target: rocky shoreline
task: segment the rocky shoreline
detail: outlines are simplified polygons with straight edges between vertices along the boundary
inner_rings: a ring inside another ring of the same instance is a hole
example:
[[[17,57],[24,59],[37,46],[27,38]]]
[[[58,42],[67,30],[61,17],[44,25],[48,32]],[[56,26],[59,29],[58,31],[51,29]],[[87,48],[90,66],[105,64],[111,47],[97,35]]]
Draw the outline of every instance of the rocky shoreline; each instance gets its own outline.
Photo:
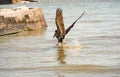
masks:
[[[32,29],[33,30],[43,27],[47,27],[46,21],[45,20],[44,15],[41,8],[30,8],[25,6],[21,6],[21,7],[12,8],[8,9],[0,9],[0,35],[15,33],[18,33],[22,31],[23,30],[27,30],[25,29],[30,30]]]

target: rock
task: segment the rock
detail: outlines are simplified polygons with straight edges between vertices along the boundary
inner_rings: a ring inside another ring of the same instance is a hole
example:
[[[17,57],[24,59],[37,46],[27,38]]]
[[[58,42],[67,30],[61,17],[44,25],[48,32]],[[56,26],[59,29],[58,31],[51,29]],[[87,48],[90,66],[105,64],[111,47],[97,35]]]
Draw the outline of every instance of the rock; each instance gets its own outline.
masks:
[[[12,0],[0,0],[0,4],[8,4],[12,3]]]
[[[33,2],[37,2],[39,1],[31,0],[0,0],[0,4],[10,4],[14,3],[12,4],[21,3],[28,3]]]
[[[30,1],[19,1],[21,2],[16,2],[20,4],[21,3],[30,3]]]
[[[29,28],[30,29],[34,30],[40,28],[47,27],[46,20],[45,22],[44,16],[42,10],[43,9],[37,8],[29,8],[25,6],[21,6],[23,7],[19,7],[11,9],[0,9],[0,35],[8,34],[13,33],[20,32],[24,30]]]
[[[12,0],[13,5],[14,4],[19,3],[28,3],[33,2],[37,2],[39,1],[29,0]]]

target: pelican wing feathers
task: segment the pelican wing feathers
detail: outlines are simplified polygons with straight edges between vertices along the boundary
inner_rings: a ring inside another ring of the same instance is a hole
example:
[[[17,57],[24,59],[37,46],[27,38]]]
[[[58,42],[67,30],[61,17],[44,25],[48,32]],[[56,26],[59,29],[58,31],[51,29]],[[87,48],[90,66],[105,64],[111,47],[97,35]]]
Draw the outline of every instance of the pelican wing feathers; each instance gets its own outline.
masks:
[[[55,20],[57,28],[57,31],[59,35],[64,35],[65,33],[64,23],[62,13],[62,11],[59,7],[56,11],[56,16]]]
[[[65,31],[65,34],[67,34],[75,24],[80,18],[84,15],[85,11],[80,15],[80,17],[75,20]]]

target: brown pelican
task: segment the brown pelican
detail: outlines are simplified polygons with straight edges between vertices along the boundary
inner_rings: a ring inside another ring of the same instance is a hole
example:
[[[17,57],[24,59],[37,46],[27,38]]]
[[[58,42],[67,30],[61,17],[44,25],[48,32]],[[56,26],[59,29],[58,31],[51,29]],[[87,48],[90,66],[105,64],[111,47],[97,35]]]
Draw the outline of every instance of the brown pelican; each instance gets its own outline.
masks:
[[[58,7],[56,11],[56,15],[55,22],[57,27],[57,31],[56,29],[55,32],[53,36],[53,38],[56,37],[58,41],[57,45],[59,45],[60,42],[63,46],[64,43],[64,39],[66,34],[68,34],[68,33],[74,25],[84,14],[84,12],[82,13],[80,17],[75,20],[69,27],[65,30],[63,18],[62,14],[62,10],[59,8]]]

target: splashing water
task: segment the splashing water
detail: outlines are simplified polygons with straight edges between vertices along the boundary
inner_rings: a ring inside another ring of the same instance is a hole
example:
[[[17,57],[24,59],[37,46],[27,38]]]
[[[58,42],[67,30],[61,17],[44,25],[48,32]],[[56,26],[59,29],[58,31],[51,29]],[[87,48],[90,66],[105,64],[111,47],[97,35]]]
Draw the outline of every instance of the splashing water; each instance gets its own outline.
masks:
[[[77,40],[79,39],[73,38],[72,40],[71,38],[70,45],[69,44],[70,48],[79,49],[81,49],[83,47],[79,44],[81,43]]]
[[[79,42],[78,39],[74,38],[72,39],[68,40],[70,41],[67,40],[67,43],[63,44],[65,45],[59,45],[58,48],[62,48],[60,47],[71,49],[81,49],[82,47]]]

